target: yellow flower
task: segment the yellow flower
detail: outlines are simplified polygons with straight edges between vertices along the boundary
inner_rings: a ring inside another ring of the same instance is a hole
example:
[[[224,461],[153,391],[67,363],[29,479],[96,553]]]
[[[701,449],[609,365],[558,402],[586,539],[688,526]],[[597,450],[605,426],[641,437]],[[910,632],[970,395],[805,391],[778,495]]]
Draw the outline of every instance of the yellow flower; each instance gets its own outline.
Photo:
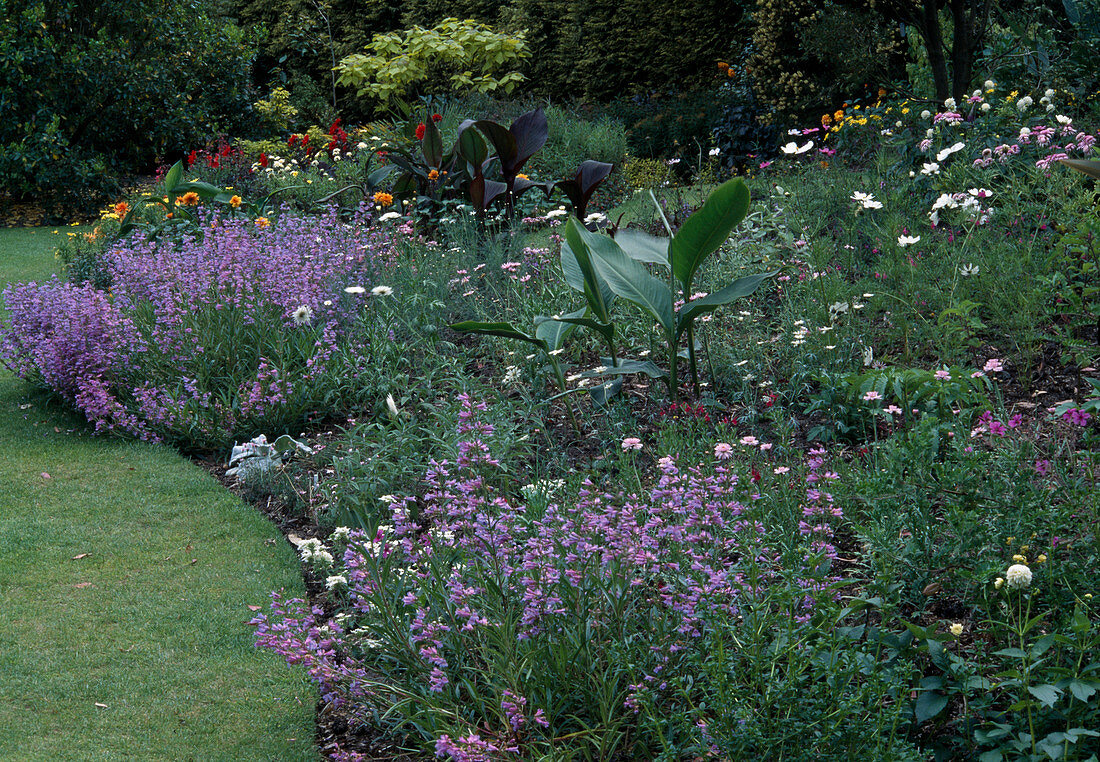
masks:
[[[1001,577],[997,577],[994,582],[995,589],[1001,589],[1004,583],[1004,579]]]
[[[1044,554],[1040,554],[1037,558],[1037,562],[1040,563],[1045,563],[1047,560],[1047,556]]]
[[[527,175],[522,173],[518,173],[516,176],[517,179],[521,179],[528,180],[529,178]]]
[[[242,200],[240,196],[234,194],[229,201],[229,205],[234,209],[238,209],[242,204]]]
[[[381,191],[375,193],[373,197],[375,202],[380,206],[384,208],[393,204],[393,196],[389,193]]]
[[[949,629],[950,633],[956,638],[960,637],[964,631],[964,626],[960,623],[953,623]]]
[[[269,220],[265,217],[257,217],[255,220],[255,224],[260,228],[265,228],[269,226]]]

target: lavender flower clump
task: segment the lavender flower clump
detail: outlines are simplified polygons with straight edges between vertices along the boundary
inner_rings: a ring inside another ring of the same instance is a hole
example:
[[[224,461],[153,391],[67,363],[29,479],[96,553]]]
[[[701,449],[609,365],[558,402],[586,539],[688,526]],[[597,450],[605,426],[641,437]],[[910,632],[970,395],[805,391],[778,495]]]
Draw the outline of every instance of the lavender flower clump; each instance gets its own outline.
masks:
[[[572,500],[539,511],[507,498],[500,465],[491,455],[492,427],[481,420],[485,405],[463,397],[458,459],[434,464],[425,477],[423,498],[395,500],[392,523],[372,533],[342,530],[332,541],[349,588],[334,599],[339,613],[328,623],[321,609],[274,597],[271,614],[256,616],[257,643],[307,667],[325,697],[365,723],[395,702],[408,708],[408,722],[394,721],[393,731],[416,734],[430,728],[421,742],[440,757],[474,761],[535,754],[579,725],[610,723],[633,727],[640,744],[659,744],[661,718],[639,709],[658,700],[669,712],[684,708],[711,689],[701,675],[685,698],[685,677],[749,609],[778,605],[785,620],[809,620],[819,602],[834,600],[824,561],[835,554],[832,525],[842,514],[821,487],[824,452],[813,454],[803,523],[783,540],[799,547],[794,554],[771,545],[756,484],[731,461],[684,469],[671,458],[661,458],[655,486],[645,496],[602,490],[586,480]],[[790,590],[781,604],[773,591]]]
[[[98,432],[115,431],[144,439],[178,441],[194,446],[217,445],[256,426],[286,426],[321,405],[337,371],[336,361],[364,337],[354,330],[371,304],[369,291],[398,255],[392,233],[362,224],[341,222],[334,213],[318,218],[282,217],[278,224],[263,230],[247,220],[207,219],[202,236],[178,242],[147,239],[140,233],[107,249],[100,261],[110,291],[57,281],[9,285],[2,295],[11,319],[0,327],[0,359],[21,377],[48,388],[82,411]],[[365,293],[345,293],[345,287],[366,286]]]

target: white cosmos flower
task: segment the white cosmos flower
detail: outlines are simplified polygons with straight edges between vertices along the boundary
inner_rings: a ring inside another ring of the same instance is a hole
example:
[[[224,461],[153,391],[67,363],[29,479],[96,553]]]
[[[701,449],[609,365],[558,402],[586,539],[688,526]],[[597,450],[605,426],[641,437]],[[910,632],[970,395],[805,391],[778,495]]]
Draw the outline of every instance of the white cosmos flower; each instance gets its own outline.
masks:
[[[979,266],[972,263],[968,263],[959,268],[959,272],[961,276],[966,277],[975,276],[979,274]]]
[[[897,240],[899,247],[904,248],[917,243],[921,240],[921,236],[909,236],[901,235]]]
[[[383,285],[379,285],[371,289],[371,294],[374,296],[389,296],[393,294],[393,288],[388,286]]]
[[[957,208],[958,204],[952,196],[951,194],[945,193],[940,195],[934,203],[932,209],[937,210],[941,208]]]
[[[546,218],[551,218],[568,215],[568,212],[563,208],[557,208],[559,209],[552,210],[548,212],[543,216]]]
[[[352,294],[364,294],[367,290],[361,286],[350,286],[344,288],[345,293]]]
[[[940,170],[940,166],[938,163],[930,162],[928,163],[924,163],[921,170],[921,175],[930,175],[939,174]]]
[[[793,141],[786,144],[782,148],[783,153],[790,155],[799,155],[807,152],[813,147],[814,142],[811,140],[806,142],[803,146],[799,146]]]
[[[397,212],[392,211],[384,214],[379,217],[379,221],[383,222],[396,219],[399,219],[403,216]]]
[[[956,143],[938,152],[936,156],[937,161],[943,161],[951,155],[961,150],[965,147],[965,144],[961,142],[956,142]]]
[[[1064,125],[1068,125],[1072,122],[1072,118],[1064,115],[1056,115],[1055,119],[1059,124]]]

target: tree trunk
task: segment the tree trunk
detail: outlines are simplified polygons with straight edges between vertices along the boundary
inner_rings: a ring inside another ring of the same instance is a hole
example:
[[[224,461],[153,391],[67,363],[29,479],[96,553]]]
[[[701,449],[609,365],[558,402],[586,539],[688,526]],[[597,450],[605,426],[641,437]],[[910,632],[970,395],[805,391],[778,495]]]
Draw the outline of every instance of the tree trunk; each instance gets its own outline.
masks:
[[[932,74],[936,97],[941,103],[949,97],[950,89],[950,82],[944,50],[943,36],[938,13],[938,4],[936,0],[924,0],[922,8],[923,14],[921,19],[920,30],[923,36]]]

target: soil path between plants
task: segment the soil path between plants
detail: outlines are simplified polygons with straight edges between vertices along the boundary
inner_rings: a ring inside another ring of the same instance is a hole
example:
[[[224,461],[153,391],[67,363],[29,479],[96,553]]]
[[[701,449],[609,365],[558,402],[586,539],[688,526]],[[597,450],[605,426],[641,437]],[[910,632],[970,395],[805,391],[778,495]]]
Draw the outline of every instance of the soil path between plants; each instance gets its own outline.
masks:
[[[251,606],[266,606],[270,589],[284,588],[291,597],[305,594],[296,558],[275,526],[223,488],[204,471],[168,448],[92,437],[79,419],[35,397],[25,383],[0,367],[0,611],[0,758],[30,760],[166,759],[181,760],[316,760],[314,726],[316,693],[301,671],[289,669],[279,656],[252,648]],[[46,229],[0,230],[0,283],[48,278],[55,270],[55,234]]]

